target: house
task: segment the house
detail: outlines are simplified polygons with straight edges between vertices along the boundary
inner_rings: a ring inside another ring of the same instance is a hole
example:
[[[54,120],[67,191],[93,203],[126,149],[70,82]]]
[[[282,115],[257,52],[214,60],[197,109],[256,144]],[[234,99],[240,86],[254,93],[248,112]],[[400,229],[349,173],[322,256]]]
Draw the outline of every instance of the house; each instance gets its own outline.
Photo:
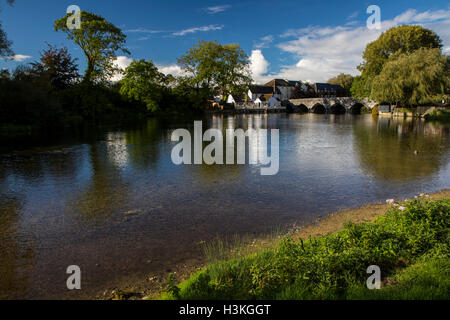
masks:
[[[279,79],[275,79],[265,84],[266,87],[270,87],[273,88],[274,95],[276,95],[276,98],[280,99],[282,101],[291,99],[297,85],[302,85],[301,81],[295,81]]]
[[[325,83],[315,83],[313,86],[314,90],[319,97],[330,96],[345,96],[346,94],[346,90],[342,87],[338,85],[334,85]]]
[[[256,100],[259,98],[264,97],[264,101],[266,101],[272,97],[274,93],[273,88],[266,86],[251,86],[249,90],[248,91],[248,97],[252,102],[257,103]]]
[[[232,94],[230,94],[227,99],[227,104],[236,104],[236,100],[234,98]]]

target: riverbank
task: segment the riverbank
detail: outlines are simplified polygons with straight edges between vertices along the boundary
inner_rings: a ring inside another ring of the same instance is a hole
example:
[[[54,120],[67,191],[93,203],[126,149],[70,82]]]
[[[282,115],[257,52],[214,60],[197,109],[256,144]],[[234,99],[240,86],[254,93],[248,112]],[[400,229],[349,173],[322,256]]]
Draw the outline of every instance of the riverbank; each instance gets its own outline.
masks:
[[[288,239],[297,243],[302,239],[306,244],[310,237],[317,239],[344,230],[346,224],[351,223],[358,225],[372,222],[385,215],[388,210],[396,208],[397,204],[379,203],[373,203],[357,208],[344,210],[329,214],[325,218],[317,220],[313,223],[302,226],[293,226],[290,231],[282,235],[276,231],[266,237],[257,239],[247,238],[234,239],[230,241],[219,240],[213,243],[203,244],[205,255],[203,259],[197,259],[195,263],[176,266],[171,270],[176,280],[180,283],[179,287],[183,289],[191,286],[199,281],[199,276],[212,266],[216,267],[222,264],[224,260],[229,259],[225,265],[231,261],[245,261],[266,252],[274,250],[282,243]],[[168,272],[164,276],[160,275],[151,276],[142,283],[135,283],[117,290],[111,290],[96,299],[150,299],[171,298],[166,293]],[[450,189],[428,195],[422,194],[424,200],[435,200],[450,199]],[[412,269],[406,269],[404,277],[415,270],[419,270],[421,266],[416,264]],[[405,206],[404,202],[400,201],[398,206]],[[391,278],[384,278],[385,283],[389,282]]]
[[[448,299],[450,265],[448,239],[448,232],[450,213],[450,199],[448,190],[431,196],[423,195],[421,199],[395,203],[371,205],[355,210],[348,210],[330,216],[319,223],[296,231],[292,235],[284,237],[271,248],[234,258],[208,264],[205,268],[177,286],[174,281],[169,284],[163,299],[195,300],[200,299],[236,299],[240,300],[281,299],[439,299]],[[383,279],[382,290],[373,291],[366,289],[367,268],[372,265],[380,266]]]

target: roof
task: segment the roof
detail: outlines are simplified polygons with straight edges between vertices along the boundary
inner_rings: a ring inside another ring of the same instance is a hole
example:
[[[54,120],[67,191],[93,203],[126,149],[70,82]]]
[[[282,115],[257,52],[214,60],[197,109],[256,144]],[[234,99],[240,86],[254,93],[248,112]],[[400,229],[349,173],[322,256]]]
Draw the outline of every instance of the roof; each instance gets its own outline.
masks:
[[[269,86],[274,87],[272,86],[281,87],[294,87],[301,81],[296,81],[281,79],[275,79],[265,84],[265,86]]]
[[[266,86],[252,86],[251,88],[250,86],[250,91],[254,94],[272,94],[274,91],[272,87]]]
[[[338,85],[334,85],[325,83],[316,83],[313,85],[316,91],[327,91],[331,92],[344,91],[345,89]]]

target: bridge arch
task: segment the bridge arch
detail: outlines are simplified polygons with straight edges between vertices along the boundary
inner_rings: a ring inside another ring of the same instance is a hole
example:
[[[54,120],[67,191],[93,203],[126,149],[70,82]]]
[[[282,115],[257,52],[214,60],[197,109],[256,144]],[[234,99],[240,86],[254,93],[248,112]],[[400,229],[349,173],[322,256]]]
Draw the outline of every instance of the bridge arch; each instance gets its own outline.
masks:
[[[342,104],[338,103],[332,105],[329,110],[331,114],[345,114],[347,110]]]
[[[309,111],[309,109],[305,104],[302,104],[294,106],[294,112],[299,113],[308,113]]]
[[[312,112],[316,114],[325,114],[327,110],[326,109],[324,105],[320,103],[316,103],[316,105],[315,103],[311,109]]]
[[[362,103],[356,102],[358,103],[355,103],[350,107],[349,112],[352,114],[361,114],[361,111],[364,106]]]

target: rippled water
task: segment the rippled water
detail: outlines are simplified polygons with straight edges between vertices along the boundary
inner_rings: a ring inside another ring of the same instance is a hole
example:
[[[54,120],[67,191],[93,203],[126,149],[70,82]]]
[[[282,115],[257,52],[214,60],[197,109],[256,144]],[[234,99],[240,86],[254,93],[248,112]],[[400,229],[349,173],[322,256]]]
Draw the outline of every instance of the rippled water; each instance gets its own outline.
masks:
[[[165,272],[180,263],[196,263],[201,255],[200,243],[221,236],[240,234],[259,234],[294,223],[304,223],[330,212],[388,198],[408,197],[423,191],[429,192],[450,187],[450,146],[449,127],[416,120],[375,119],[370,116],[296,115],[275,114],[267,115],[214,116],[203,119],[204,128],[267,128],[280,129],[280,170],[277,176],[261,176],[259,165],[207,166],[174,166],[170,158],[173,145],[169,138],[175,128],[193,128],[193,120],[171,122],[154,119],[131,128],[78,131],[25,140],[3,140],[0,159],[0,298],[78,298],[119,284],[126,279],[143,279],[152,273]],[[66,288],[66,268],[74,263],[82,269],[82,291],[69,294]],[[257,152],[266,152],[258,145],[253,145]]]

